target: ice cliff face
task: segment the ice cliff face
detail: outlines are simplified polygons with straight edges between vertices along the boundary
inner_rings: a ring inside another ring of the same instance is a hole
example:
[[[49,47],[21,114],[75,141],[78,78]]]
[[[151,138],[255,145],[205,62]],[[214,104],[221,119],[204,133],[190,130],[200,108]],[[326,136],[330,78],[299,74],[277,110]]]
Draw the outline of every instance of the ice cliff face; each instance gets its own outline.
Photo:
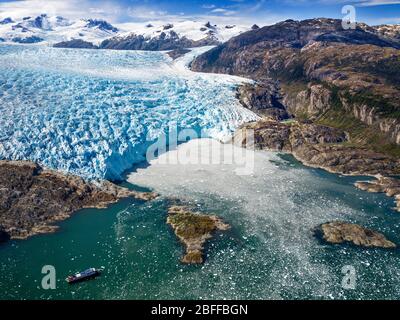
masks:
[[[164,132],[176,124],[179,129],[191,128],[198,132],[203,129],[207,137],[222,138],[232,132],[243,122],[256,119],[253,113],[243,109],[235,98],[234,89],[239,80],[235,77],[198,74],[188,71],[184,66],[191,57],[184,57],[174,63],[164,53],[150,52],[128,52],[54,49],[45,47],[4,46],[0,47],[0,158],[16,160],[24,159],[38,162],[46,166],[90,178],[119,179],[124,171],[136,163],[144,160],[146,149]]]

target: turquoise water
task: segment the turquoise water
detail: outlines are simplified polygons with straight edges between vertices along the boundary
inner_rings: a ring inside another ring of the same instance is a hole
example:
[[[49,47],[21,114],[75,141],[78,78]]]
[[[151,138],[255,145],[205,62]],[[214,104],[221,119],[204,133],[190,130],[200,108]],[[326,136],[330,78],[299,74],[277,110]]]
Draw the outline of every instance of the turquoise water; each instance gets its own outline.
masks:
[[[273,205],[265,202],[266,211],[261,215],[249,215],[246,208],[231,199],[193,193],[193,204],[206,212],[215,212],[232,225],[232,230],[226,233],[217,234],[207,247],[206,263],[202,266],[185,266],[179,263],[183,248],[166,222],[166,201],[161,199],[148,203],[125,200],[105,210],[83,210],[60,224],[60,231],[54,234],[37,236],[25,241],[13,241],[0,247],[1,264],[0,273],[1,299],[7,299],[347,299],[399,299],[400,251],[365,250],[349,246],[325,246],[312,236],[311,228],[320,222],[332,218],[311,210],[299,220],[298,212],[289,212],[287,207],[281,207],[279,218],[266,208]],[[390,209],[394,202],[383,195],[367,194],[356,189],[352,185],[356,178],[342,177],[317,170],[305,168],[290,157],[273,159],[277,169],[286,174],[305,174],[315,182],[304,191],[299,183],[297,193],[288,195],[296,204],[300,212],[305,204],[313,205],[316,194],[325,205],[325,212],[336,212],[339,208],[329,207],[330,202],[347,209],[341,215],[347,220],[359,223],[384,232],[391,240],[400,243],[399,215]],[[72,286],[67,285],[63,280],[67,275],[91,266],[105,266],[105,273],[95,280]],[[47,291],[40,288],[42,265],[53,265],[57,272],[57,289]],[[344,290],[341,286],[341,268],[345,265],[353,265],[358,273],[356,290]],[[266,184],[263,193],[271,189]]]

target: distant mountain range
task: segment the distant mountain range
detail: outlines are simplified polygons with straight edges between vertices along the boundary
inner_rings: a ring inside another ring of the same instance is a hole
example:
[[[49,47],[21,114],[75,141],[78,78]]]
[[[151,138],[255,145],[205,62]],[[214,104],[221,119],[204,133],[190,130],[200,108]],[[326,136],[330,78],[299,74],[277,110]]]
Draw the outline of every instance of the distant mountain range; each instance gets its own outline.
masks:
[[[171,23],[133,23],[120,26],[115,26],[104,20],[90,19],[84,19],[73,21],[60,16],[50,16],[45,13],[35,17],[25,17],[17,22],[11,18],[7,18],[0,21],[0,41],[15,43],[39,43],[58,47],[81,48],[98,48],[144,50],[168,50],[207,45],[217,45],[245,31],[250,30],[250,27],[234,25],[216,25],[206,21],[183,21]]]
[[[60,16],[50,16],[44,14],[34,17],[25,17],[19,21],[15,21],[9,17],[0,22],[0,37],[4,42],[27,43],[37,43],[50,44],[73,39],[81,39],[87,41],[99,42],[107,38],[115,36],[119,32],[118,28],[103,20],[88,19],[84,19],[77,21],[72,21]]]

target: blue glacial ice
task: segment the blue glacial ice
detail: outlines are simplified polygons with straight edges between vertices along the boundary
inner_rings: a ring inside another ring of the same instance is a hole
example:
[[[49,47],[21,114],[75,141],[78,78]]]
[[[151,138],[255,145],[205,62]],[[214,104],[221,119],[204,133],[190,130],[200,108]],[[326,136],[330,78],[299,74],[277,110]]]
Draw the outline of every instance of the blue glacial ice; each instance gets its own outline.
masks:
[[[193,52],[175,63],[162,52],[144,52],[56,49],[40,46],[0,45],[0,159],[23,160],[35,161],[45,166],[91,179],[120,179],[123,172],[137,163],[145,160],[145,151],[161,134],[174,124],[180,129],[204,130],[206,137],[221,139],[232,133],[243,122],[256,119],[254,114],[242,108],[235,97],[234,89],[242,79],[228,76],[203,74],[190,72],[185,66],[197,52]]]

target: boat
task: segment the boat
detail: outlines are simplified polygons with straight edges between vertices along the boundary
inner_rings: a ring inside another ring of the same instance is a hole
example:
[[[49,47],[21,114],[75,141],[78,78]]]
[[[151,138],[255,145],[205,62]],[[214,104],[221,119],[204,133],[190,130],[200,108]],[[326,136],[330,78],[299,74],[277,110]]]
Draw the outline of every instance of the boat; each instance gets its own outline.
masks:
[[[101,275],[103,269],[102,269],[91,268],[79,273],[76,273],[78,274],[68,276],[65,280],[70,284],[72,284],[85,281],[88,280],[93,279]]]

